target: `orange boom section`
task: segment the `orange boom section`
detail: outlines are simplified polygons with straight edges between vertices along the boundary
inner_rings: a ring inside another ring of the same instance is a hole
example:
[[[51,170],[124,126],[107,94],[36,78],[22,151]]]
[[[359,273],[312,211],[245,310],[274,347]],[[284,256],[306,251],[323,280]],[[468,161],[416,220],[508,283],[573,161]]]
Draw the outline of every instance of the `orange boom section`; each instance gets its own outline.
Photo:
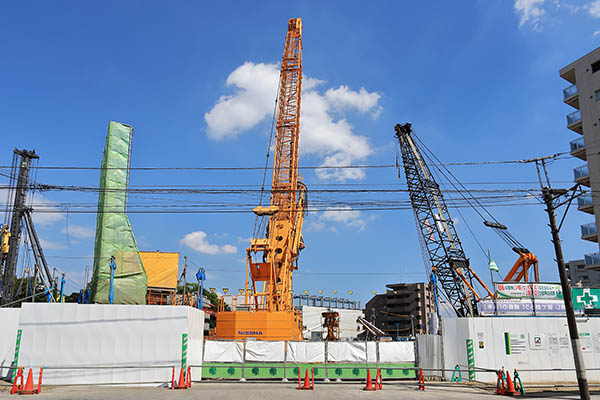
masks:
[[[270,206],[258,206],[253,210],[258,218],[268,218],[265,237],[253,238],[247,251],[246,285],[239,296],[221,296],[217,314],[216,337],[220,339],[241,339],[251,337],[266,340],[302,340],[302,321],[300,313],[294,308],[292,296],[292,274],[298,267],[297,263],[299,252],[305,247],[301,235],[306,203],[306,189],[298,173],[299,126],[302,78],[302,23],[300,18],[289,19],[281,68],[277,108],[277,118]]]

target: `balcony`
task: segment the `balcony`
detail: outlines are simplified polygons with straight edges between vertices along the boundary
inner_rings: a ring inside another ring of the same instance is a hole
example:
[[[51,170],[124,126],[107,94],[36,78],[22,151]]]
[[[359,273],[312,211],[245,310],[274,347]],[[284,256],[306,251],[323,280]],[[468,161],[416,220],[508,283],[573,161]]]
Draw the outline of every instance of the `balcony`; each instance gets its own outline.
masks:
[[[597,235],[596,226],[595,222],[591,222],[583,225],[581,225],[581,239],[586,240],[593,242],[597,242]]]
[[[588,166],[586,165],[581,165],[583,166],[578,167],[573,170],[574,174],[574,181],[588,187],[590,187],[590,180]]]
[[[574,84],[563,90],[563,96],[564,100],[563,101],[567,104],[579,110],[579,104],[578,91],[577,86]]]
[[[585,161],[586,159],[587,161],[586,153],[584,137],[582,136],[570,142],[570,154],[573,156]]]
[[[580,134],[583,134],[582,125],[581,114],[579,110],[576,111],[571,113],[567,115],[567,128],[572,130]]]
[[[585,195],[577,198],[578,204],[578,210],[590,214],[594,214],[592,196],[590,195]]]
[[[585,267],[588,269],[596,270],[600,270],[600,253],[596,252],[597,253],[593,253],[585,254],[584,257],[585,263]]]

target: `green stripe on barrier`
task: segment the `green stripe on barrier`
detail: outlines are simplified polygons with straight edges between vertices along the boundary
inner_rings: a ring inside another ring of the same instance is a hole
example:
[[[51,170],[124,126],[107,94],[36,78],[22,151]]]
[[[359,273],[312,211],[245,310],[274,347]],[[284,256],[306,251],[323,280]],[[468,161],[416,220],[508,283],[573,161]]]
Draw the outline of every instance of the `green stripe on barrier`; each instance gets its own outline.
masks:
[[[12,367],[17,367],[18,365],[18,361],[20,349],[20,345],[22,333],[22,331],[20,328],[17,332],[17,336],[15,350],[14,359],[12,365]],[[13,372],[16,370],[11,370],[9,373],[12,375],[11,382],[14,383],[14,378],[15,380],[16,374]]]
[[[187,366],[187,361],[188,341],[188,334],[184,333],[182,335],[182,343],[181,364],[181,368],[185,370],[186,370]]]
[[[473,382],[476,378],[474,367],[475,367],[474,353],[473,340],[471,339],[466,339],[467,355],[468,366],[469,380]]]

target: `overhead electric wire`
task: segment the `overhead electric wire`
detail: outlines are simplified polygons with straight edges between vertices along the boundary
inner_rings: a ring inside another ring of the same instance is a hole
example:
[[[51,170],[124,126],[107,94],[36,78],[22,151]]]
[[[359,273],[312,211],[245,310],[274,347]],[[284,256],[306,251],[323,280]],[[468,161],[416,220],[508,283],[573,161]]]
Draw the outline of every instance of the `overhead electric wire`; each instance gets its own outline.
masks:
[[[98,170],[121,169],[127,169],[131,171],[151,171],[158,170],[171,171],[175,170],[206,171],[229,171],[252,170],[264,170],[265,167],[230,166],[224,167],[215,166],[209,167],[99,167],[77,166],[35,166],[34,169],[55,170]],[[523,159],[521,160],[476,161],[468,162],[453,162],[443,163],[438,160],[438,162],[430,165],[441,166],[474,166],[487,165],[510,164],[522,164],[532,161],[529,159]],[[397,168],[396,164],[366,164],[364,165],[317,166],[299,166],[298,169],[305,169],[309,170],[318,169],[357,169],[380,168]],[[556,160],[573,158],[568,151],[554,154]],[[10,168],[10,166],[0,166],[0,168]],[[272,167],[267,167],[267,169],[272,169]]]

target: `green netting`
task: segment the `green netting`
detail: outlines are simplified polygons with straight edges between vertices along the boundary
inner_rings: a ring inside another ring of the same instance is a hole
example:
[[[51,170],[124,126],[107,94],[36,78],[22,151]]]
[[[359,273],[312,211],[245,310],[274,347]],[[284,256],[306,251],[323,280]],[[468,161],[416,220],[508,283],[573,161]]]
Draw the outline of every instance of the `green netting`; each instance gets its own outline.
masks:
[[[126,190],[128,183],[128,171],[132,131],[132,127],[116,122],[110,121],[102,163],[94,255],[93,273],[91,285],[92,301],[96,303],[109,303],[110,277],[110,269],[109,264],[111,256],[115,257],[117,268],[114,274],[114,304],[146,304],[147,276],[142,263],[136,241],[132,231],[131,225],[126,213]]]

